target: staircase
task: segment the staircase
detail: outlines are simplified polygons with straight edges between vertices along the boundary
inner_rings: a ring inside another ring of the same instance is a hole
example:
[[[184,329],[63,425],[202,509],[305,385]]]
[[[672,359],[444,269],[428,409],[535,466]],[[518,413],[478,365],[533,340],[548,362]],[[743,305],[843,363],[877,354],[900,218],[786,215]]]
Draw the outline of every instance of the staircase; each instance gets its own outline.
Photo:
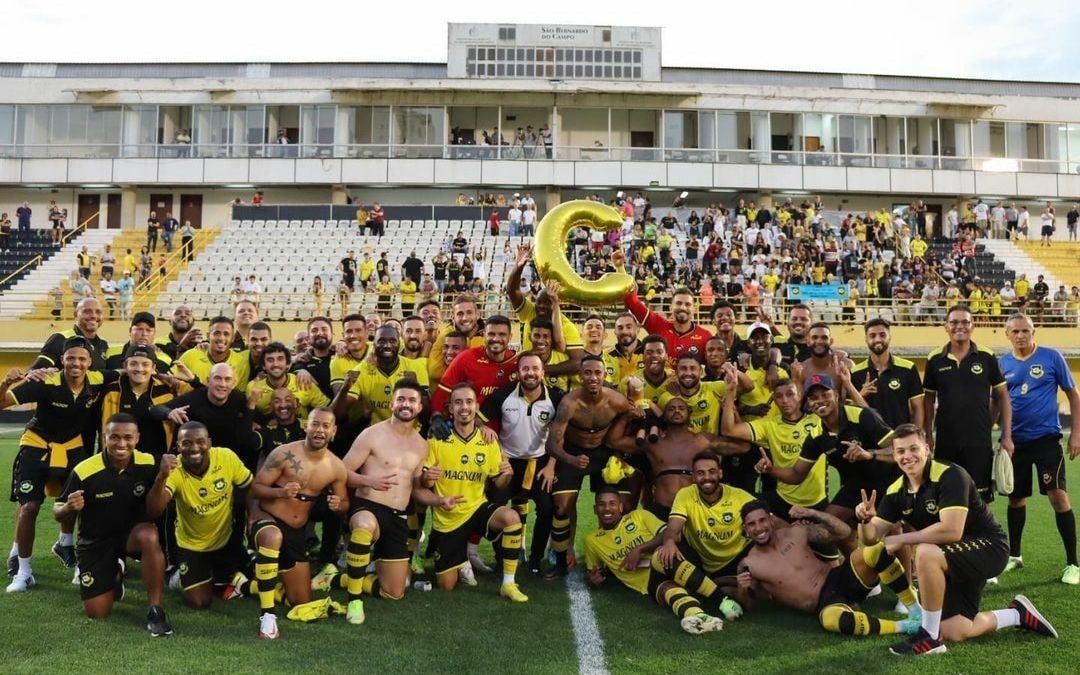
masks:
[[[1052,293],[1062,284],[1080,284],[1080,245],[1056,243],[1050,248],[1043,247],[1041,253],[1037,242],[1013,242],[1001,239],[980,239],[980,243],[984,245],[986,250],[994,253],[996,259],[1002,260],[1007,267],[1015,271],[1018,279],[1021,274],[1026,275],[1027,280],[1034,285],[1039,275],[1043,276]],[[1069,283],[1066,275],[1071,275],[1073,281]],[[1069,258],[1071,250],[1071,263]]]
[[[122,230],[110,229],[85,230],[69,239],[62,249],[39,265],[0,296],[0,319],[29,318],[47,318],[52,306],[48,299],[49,292],[56,287],[63,289],[68,303],[65,307],[70,307],[70,290],[68,283],[71,273],[78,269],[77,255],[85,245],[92,254],[100,254],[106,244],[111,244]]]

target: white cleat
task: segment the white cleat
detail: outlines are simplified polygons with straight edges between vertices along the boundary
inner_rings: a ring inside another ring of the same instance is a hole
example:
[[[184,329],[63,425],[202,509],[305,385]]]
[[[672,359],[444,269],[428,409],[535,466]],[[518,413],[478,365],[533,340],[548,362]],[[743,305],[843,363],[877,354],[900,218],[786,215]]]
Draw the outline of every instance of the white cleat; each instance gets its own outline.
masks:
[[[474,587],[478,585],[472,565],[466,564],[459,567],[459,581],[465,585]]]
[[[25,592],[36,585],[36,580],[32,574],[28,575],[16,575],[6,587],[6,592],[8,593]]]
[[[696,614],[683,617],[680,622],[682,629],[689,634],[700,634],[719,631],[723,629],[723,621],[719,618],[704,614]]]

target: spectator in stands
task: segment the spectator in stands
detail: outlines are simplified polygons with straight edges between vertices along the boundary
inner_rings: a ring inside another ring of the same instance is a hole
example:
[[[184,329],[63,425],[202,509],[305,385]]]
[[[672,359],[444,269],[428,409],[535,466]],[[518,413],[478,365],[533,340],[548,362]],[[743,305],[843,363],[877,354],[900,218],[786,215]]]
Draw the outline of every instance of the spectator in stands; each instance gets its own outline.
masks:
[[[258,307],[261,300],[261,295],[264,289],[258,281],[256,275],[252,274],[241,286],[242,295],[241,299],[250,301]]]
[[[166,212],[165,217],[161,224],[162,237],[166,252],[172,252],[173,248],[173,239],[180,226],[178,220],[174,218],[171,212]]]
[[[477,251],[474,256],[474,260],[472,264],[472,278],[486,283],[487,277],[487,266],[485,262],[483,251]]]
[[[417,257],[415,249],[412,249],[402,264],[401,269],[403,276],[412,280],[414,284],[419,285],[422,277],[424,265],[423,261]]]
[[[160,278],[160,281],[164,281],[168,273],[167,266],[167,258],[164,253],[159,254],[157,264],[158,274]]]
[[[337,293],[340,309],[340,314],[342,318],[348,315],[348,309],[351,298],[352,291],[342,280],[338,286]]]
[[[324,296],[325,292],[322,280],[320,276],[316,275],[313,280],[309,291],[312,297],[313,312],[312,316],[324,316]]]
[[[375,278],[380,279],[384,276],[389,277],[390,275],[389,262],[387,258],[387,252],[383,251],[375,265]]]
[[[113,280],[111,272],[103,273],[99,286],[109,310],[109,319],[116,319],[117,301],[117,297],[118,291],[117,282]]]
[[[488,219],[489,231],[492,236],[498,236],[500,233],[500,218],[498,209],[493,209]]]
[[[115,275],[116,256],[111,249],[111,245],[106,244],[104,250],[100,256],[100,271],[103,277],[107,273],[110,275]]]
[[[402,280],[399,286],[401,311],[403,317],[408,317],[413,313],[416,301],[416,295],[418,288],[418,284],[411,278],[407,276],[402,278]]]
[[[392,310],[392,296],[394,291],[394,287],[388,275],[384,274],[379,277],[379,282],[375,287],[377,298],[376,309],[379,314],[389,317]]]
[[[521,235],[530,237],[534,235],[534,227],[536,223],[537,216],[534,205],[524,205],[522,212],[522,224]],[[531,197],[527,193],[526,197],[531,200]]]
[[[1080,204],[1074,204],[1072,208],[1067,212],[1066,219],[1068,235],[1069,241],[1077,241],[1077,231],[1078,221],[1080,221]],[[3,215],[6,219],[6,214]]]
[[[363,259],[360,264],[359,275],[361,286],[365,293],[370,282],[375,279],[376,267],[375,261],[371,259],[370,252],[365,251],[363,255]]]
[[[24,201],[16,210],[16,216],[19,232],[29,232],[31,228],[31,222],[32,210],[28,202]]]
[[[51,223],[52,237],[52,242],[54,246],[59,246],[62,233],[62,226],[60,222],[60,209],[54,200],[50,200],[48,207],[48,218]]]
[[[425,301],[435,299],[439,292],[439,288],[430,273],[425,273],[418,287],[418,291],[421,297],[421,302]]]
[[[468,254],[468,241],[465,237],[462,231],[459,230],[454,238],[452,242],[452,253],[456,255],[461,254]]]
[[[384,236],[385,232],[385,213],[379,202],[375,202],[372,207],[371,214],[371,223],[372,233],[380,237]]]
[[[265,200],[264,193],[260,190],[256,190],[252,198],[251,205],[254,206],[260,207],[264,204]],[[280,133],[279,136],[280,139]]]
[[[1055,223],[1055,213],[1051,204],[1047,203],[1046,207],[1042,213],[1041,218],[1042,223],[1041,228],[1041,237],[1040,246],[1050,246],[1052,238],[1056,228]]]
[[[235,305],[243,299],[243,279],[239,276],[234,276],[234,285],[230,292],[230,303]]]
[[[80,274],[88,280],[92,271],[92,265],[94,257],[89,253],[87,246],[83,246],[79,254],[77,254],[77,262]]]
[[[12,230],[11,221],[7,213],[5,212],[0,215],[0,252],[6,253],[10,252],[10,238]]]
[[[450,258],[445,251],[440,250],[433,258],[432,261],[434,272],[434,281],[439,294],[443,293],[447,283],[447,274],[448,266],[450,262]]]
[[[82,300],[95,297],[92,286],[89,281],[78,272],[73,270],[69,283],[72,293],[73,310],[77,309],[78,305]]]
[[[1056,318],[1064,320],[1070,296],[1064,285],[1059,285],[1059,289],[1053,294],[1052,315]]]
[[[510,236],[519,236],[521,231],[521,225],[523,213],[517,200],[515,200],[508,212],[507,216],[509,223],[509,232]]]
[[[1016,229],[1016,239],[1022,238],[1027,241],[1030,225],[1030,215],[1026,206],[1027,205],[1021,205],[1018,215],[1018,219]]]
[[[146,248],[152,252],[156,252],[156,248],[158,240],[158,236],[160,228],[160,222],[155,211],[151,211],[147,219],[147,241]]]
[[[140,274],[140,283],[145,285],[150,282],[153,263],[152,255],[148,247],[144,246],[141,251],[139,266]]]
[[[124,270],[120,279],[116,281],[116,286],[119,297],[121,313],[121,318],[127,320],[131,318],[131,313],[135,284],[130,271]]]
[[[52,308],[50,312],[51,316],[55,319],[61,319],[63,312],[64,294],[62,289],[58,284],[49,291],[49,296],[52,303]]]
[[[185,262],[193,260],[194,256],[194,252],[193,241],[195,233],[195,229],[192,225],[190,220],[185,220],[184,224],[180,230],[181,236],[181,245],[182,257]]]

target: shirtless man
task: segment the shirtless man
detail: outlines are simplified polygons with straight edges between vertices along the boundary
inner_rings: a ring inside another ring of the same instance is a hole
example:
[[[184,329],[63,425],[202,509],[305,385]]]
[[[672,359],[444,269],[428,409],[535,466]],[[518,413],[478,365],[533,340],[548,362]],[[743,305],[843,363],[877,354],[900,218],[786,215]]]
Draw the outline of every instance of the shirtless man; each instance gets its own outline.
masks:
[[[636,442],[633,434],[629,432],[628,420],[624,417],[616,421],[607,439],[610,449],[632,454],[642,452],[647,456],[651,470],[651,500],[646,500],[645,508],[663,521],[667,521],[675,495],[679,490],[693,483],[692,459],[702,451],[712,451],[722,455],[748,452],[750,447],[748,443],[737,442],[707,433],[694,433],[689,430],[690,410],[685,400],[679,396],[667,399],[663,412],[665,428],[659,441],[641,447]]]
[[[737,596],[740,604],[749,609],[760,599],[768,599],[803,612],[817,612],[820,625],[827,631],[849,635],[914,634],[919,629],[922,610],[898,560],[887,552],[883,543],[856,549],[847,561],[839,565],[821,560],[815,553],[814,546],[831,546],[850,537],[851,529],[846,523],[821,511],[792,505],[788,515],[796,524],[786,528],[770,512],[769,507],[764,501],[754,501],[744,505],[741,510],[744,530],[753,545],[739,567]],[[875,618],[855,609],[880,581],[893,589],[908,609],[910,617],[902,622]]]
[[[414,481],[420,476],[429,445],[416,430],[415,423],[423,408],[423,388],[412,379],[401,379],[395,383],[391,400],[391,417],[364,430],[355,440],[343,461],[348,472],[348,487],[354,491],[350,502],[349,526],[351,531],[346,551],[347,570],[345,575],[336,575],[347,589],[349,598],[345,621],[357,625],[364,623],[363,594],[393,600],[403,599],[408,581],[410,554],[408,547],[409,530],[406,511],[410,502]],[[335,577],[315,578],[312,585],[324,589],[334,587]],[[377,563],[376,574],[367,574],[367,568],[373,555]]]
[[[280,569],[288,601],[294,606],[311,601],[311,576],[306,554],[305,527],[316,500],[321,499],[325,488],[331,488],[327,503],[331,511],[339,512],[348,508],[347,481],[348,472],[341,460],[329,452],[328,448],[336,430],[334,413],[326,408],[314,408],[308,416],[304,440],[283,444],[270,453],[257,475],[251,489],[252,501],[249,508],[251,546],[256,550],[255,575],[261,611],[259,637],[263,639],[276,639],[279,635],[275,610],[275,590]]]
[[[553,474],[555,479],[553,491],[554,513],[551,537],[557,563],[547,577],[553,579],[565,575],[568,569],[568,550],[571,540],[571,514],[576,513],[577,496],[586,475],[590,477],[590,485],[596,490],[602,483],[601,473],[612,453],[603,443],[613,423],[620,415],[643,416],[643,411],[618,392],[604,386],[605,366],[602,358],[592,355],[582,357],[580,372],[583,387],[568,394],[561,399],[555,418],[550,426],[546,446],[547,453],[558,460],[557,465],[547,465],[541,475],[545,484],[550,484]]]
[[[809,357],[794,365],[791,373],[792,379],[799,383],[815,375],[827,375],[839,385],[838,394],[843,398],[850,399],[854,405],[865,408],[869,407],[857,389],[851,385],[850,372],[854,364],[844,351],[832,349],[833,341],[830,328],[825,322],[817,322],[811,325],[808,335]]]

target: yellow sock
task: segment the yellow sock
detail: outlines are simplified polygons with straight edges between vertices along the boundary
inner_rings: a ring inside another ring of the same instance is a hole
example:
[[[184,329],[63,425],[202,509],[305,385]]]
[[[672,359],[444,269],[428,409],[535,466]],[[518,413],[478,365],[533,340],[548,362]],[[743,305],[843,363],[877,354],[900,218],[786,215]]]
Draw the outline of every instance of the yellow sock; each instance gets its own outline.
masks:
[[[363,576],[370,562],[370,553],[373,534],[367,530],[357,528],[352,530],[346,552],[346,587],[350,600],[358,599],[362,593],[362,586]]]
[[[255,576],[260,607],[263,613],[273,613],[275,609],[275,587],[277,582],[279,551],[266,547],[258,546],[255,565]]]

